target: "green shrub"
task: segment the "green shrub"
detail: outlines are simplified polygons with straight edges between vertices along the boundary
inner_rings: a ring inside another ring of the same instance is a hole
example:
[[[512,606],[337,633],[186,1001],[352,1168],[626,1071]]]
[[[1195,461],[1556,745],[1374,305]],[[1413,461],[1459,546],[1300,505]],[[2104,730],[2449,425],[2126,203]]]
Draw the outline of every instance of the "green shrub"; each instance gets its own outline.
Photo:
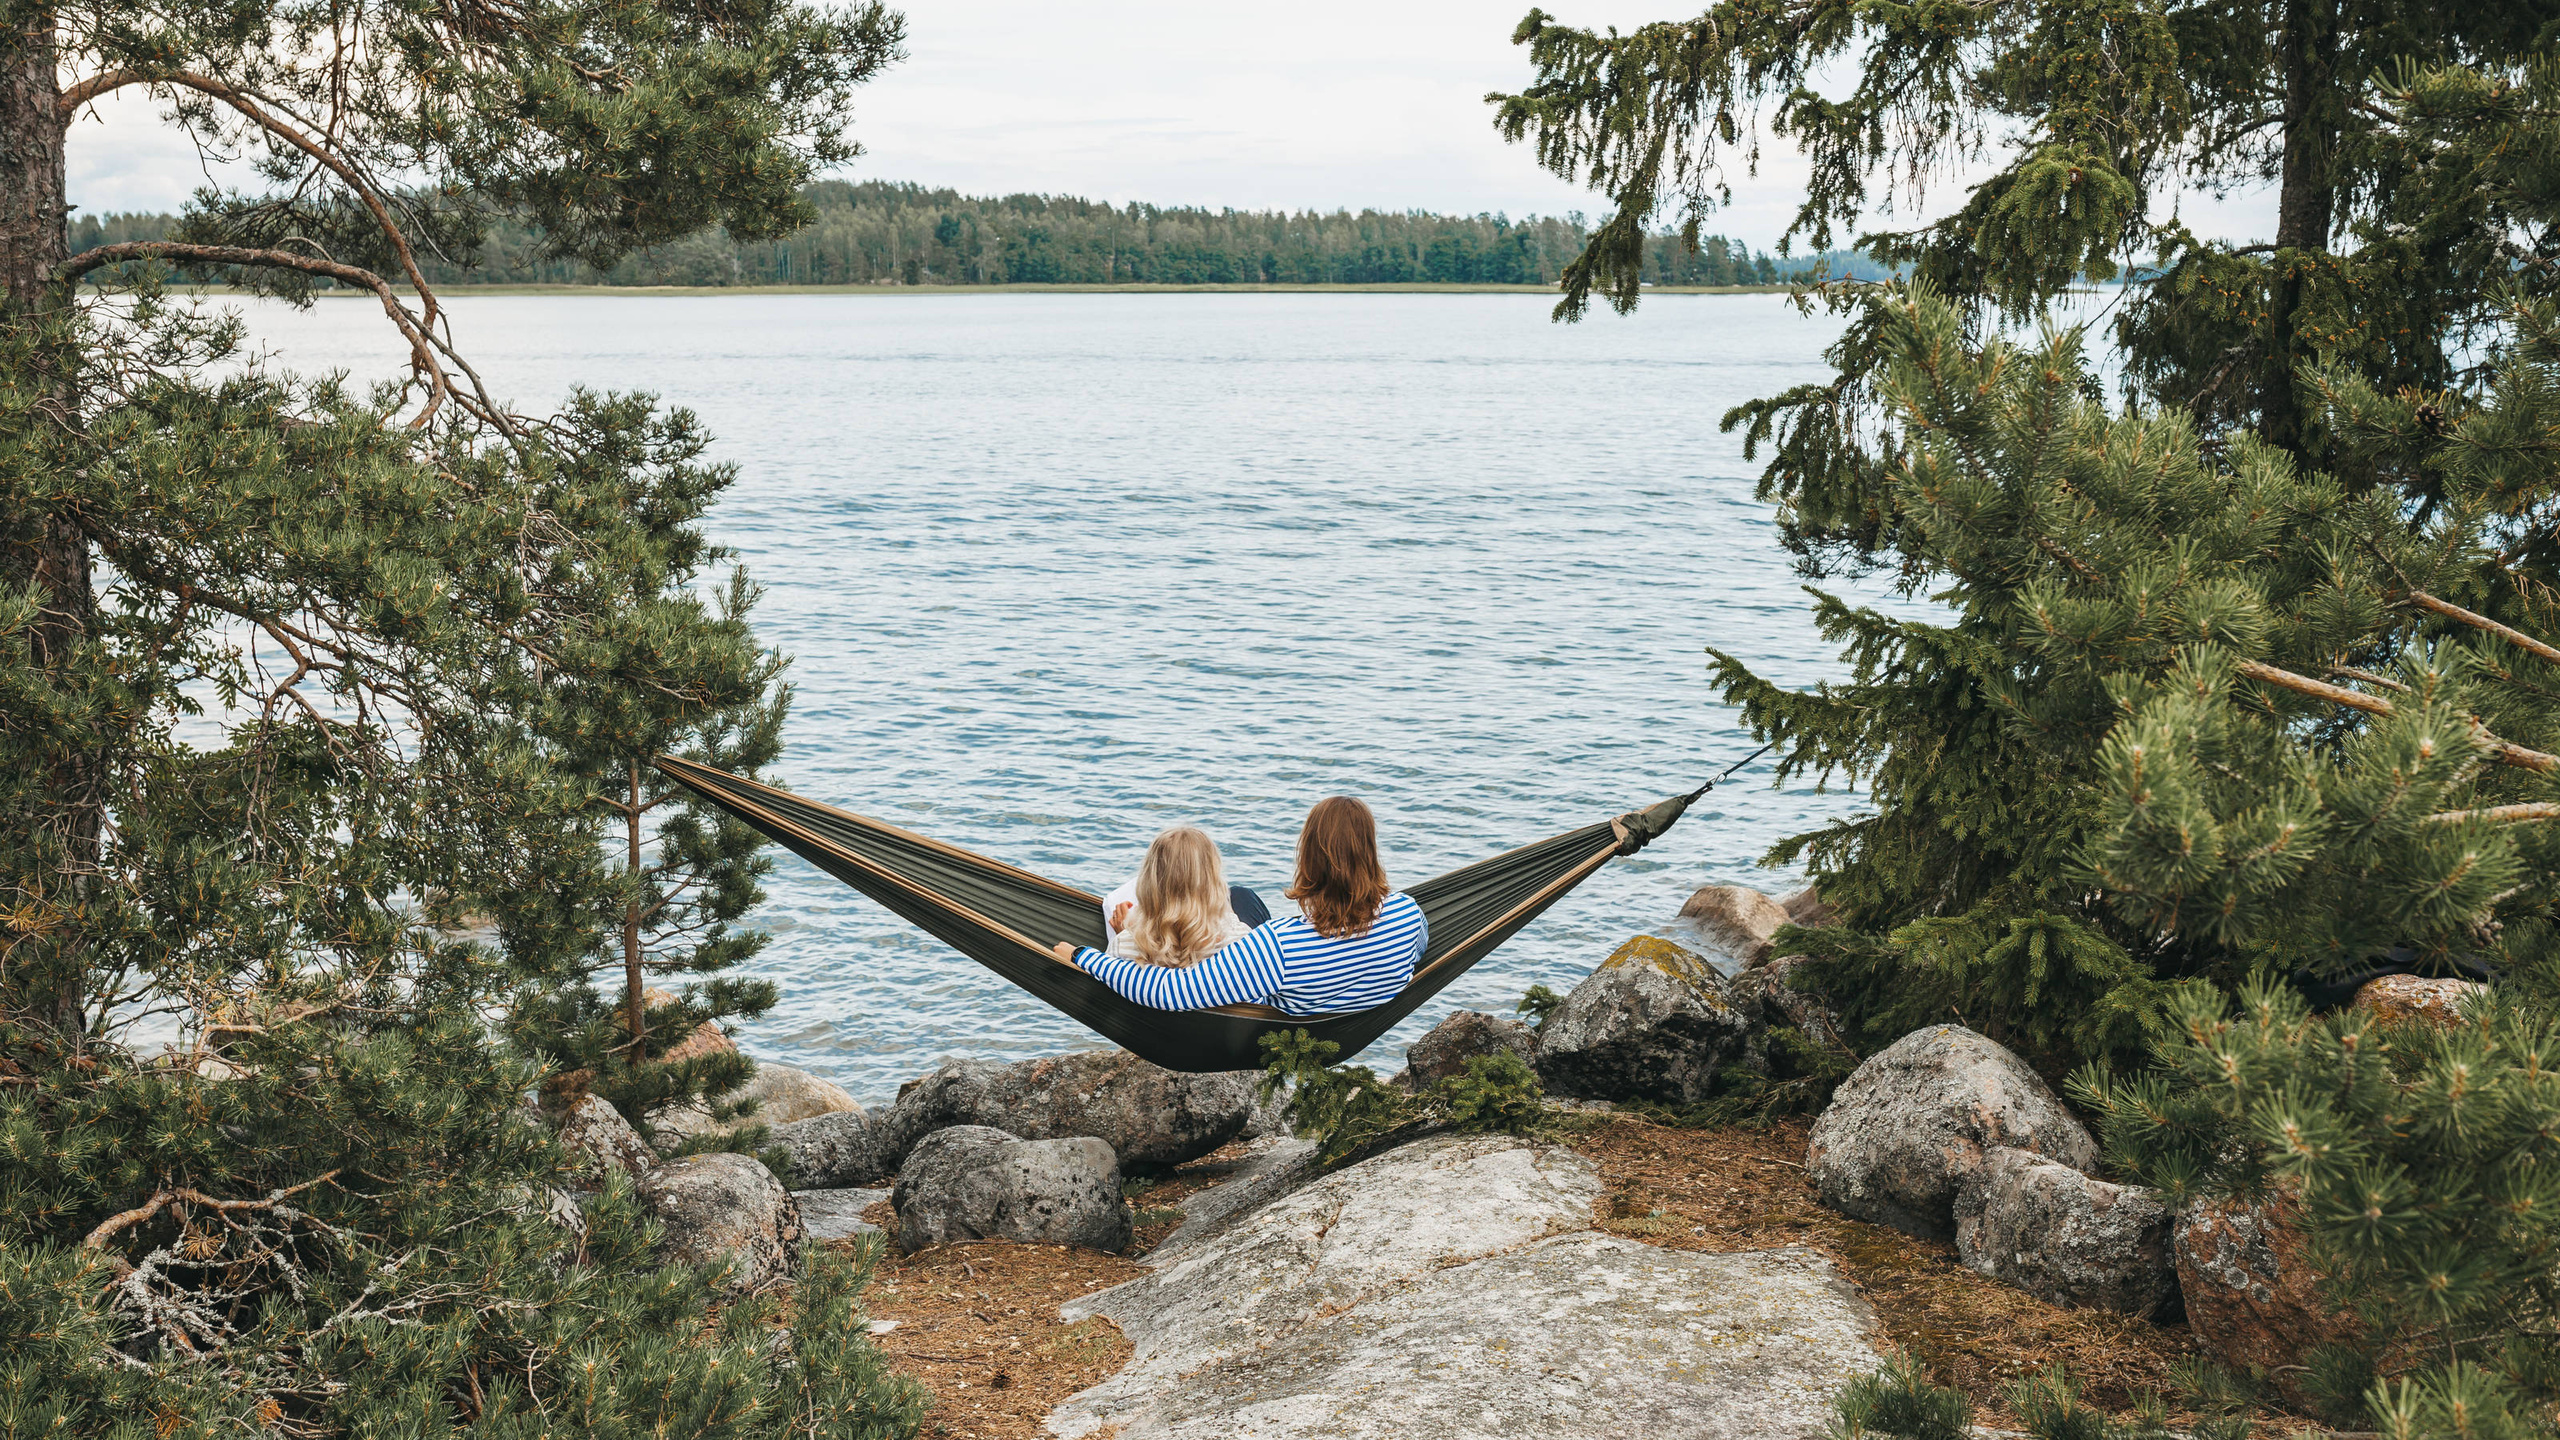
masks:
[[[1887,1437],[1891,1440],[1968,1440],[1974,1412],[1971,1402],[1961,1391],[1933,1384],[1918,1360],[1904,1353],[1891,1359],[1873,1375],[1852,1380],[1833,1401],[1838,1418],[1827,1433],[1832,1440],[1866,1440],[1870,1437]]]
[[[1851,1040],[1878,1049],[1917,1028],[1953,1021],[2017,1051],[2037,1067],[2057,1076],[2087,1061],[2138,1064],[2179,982],[2164,981],[2101,931],[2071,916],[2044,913],[2016,916],[1988,903],[1960,916],[1916,920],[1882,936],[1844,929],[1789,929],[1778,938],[1782,950],[1809,958],[1796,972],[1814,989],[1835,999]]]
[[[2083,1402],[2077,1383],[2057,1364],[2010,1384],[2003,1397],[2034,1440],[2169,1440],[2183,1433],[2190,1440],[2248,1440],[2250,1423],[2192,1366],[2180,1372],[2178,1390],[2201,1418],[2182,1433],[2168,1428],[2165,1402],[2158,1395],[2139,1398],[2130,1417],[2119,1420]],[[1968,1440],[1973,1433],[1973,1404],[1963,1392],[1934,1384],[1918,1361],[1906,1354],[1895,1357],[1875,1374],[1852,1381],[1834,1401],[1837,1418],[1827,1433],[1829,1440]]]
[[[1818,1038],[1793,1025],[1776,1024],[1765,1030],[1766,1073],[1738,1065],[1724,1067],[1712,1076],[1708,1098],[1688,1105],[1639,1104],[1627,1107],[1656,1122],[1682,1128],[1704,1129],[1732,1127],[1763,1129],[1790,1117],[1817,1115],[1827,1107],[1836,1088],[1856,1067],[1860,1057],[1843,1047]]]
[[[814,1251],[799,1282],[747,1298],[723,1297],[715,1270],[659,1263],[657,1223],[619,1175],[582,1202],[568,1192],[567,1159],[520,1107],[533,1071],[494,1048],[471,1006],[436,999],[355,1022],[328,1013],[268,1024],[226,1048],[224,1079],[93,1049],[85,1064],[44,1070],[0,1089],[0,1437],[79,1437],[456,1435],[688,1436],[704,1440],[888,1440],[916,1432],[924,1396],[891,1372],[865,1333],[858,1303],[877,1248],[846,1257]]]
[[[1543,1122],[1543,1088],[1533,1070],[1516,1054],[1507,1050],[1468,1058],[1463,1073],[1438,1082],[1429,1093],[1445,1110],[1447,1127],[1462,1133],[1534,1133]]]
[[[1340,1047],[1299,1030],[1266,1035],[1261,1042],[1266,1059],[1261,1096],[1266,1103],[1285,1086],[1295,1087],[1285,1114],[1295,1135],[1317,1141],[1319,1162],[1331,1166],[1430,1130],[1531,1135],[1543,1133],[1547,1120],[1542,1104],[1543,1091],[1534,1072],[1513,1053],[1470,1057],[1464,1071],[1411,1094],[1381,1080],[1366,1066],[1330,1066]]]
[[[1555,1012],[1563,1006],[1567,997],[1542,984],[1532,984],[1515,1007],[1515,1012],[1527,1016],[1530,1024],[1535,1028],[1542,1029]]]
[[[2248,1200],[2283,1192],[2297,1199],[2307,1259],[2328,1278],[2328,1293],[2363,1322],[2359,1340],[2316,1357],[2303,1384],[2333,1415],[2364,1413],[2391,1436],[2465,1436],[2536,1432],[2515,1416],[2549,1414],[2560,1392],[2560,1023],[2498,991],[2472,1003],[2459,1024],[2386,1026],[2362,1007],[2316,1017],[2292,988],[2263,977],[2246,984],[2236,1008],[2206,995],[2179,996],[2154,1070],[2121,1078],[2091,1070],[2073,1078],[2073,1096],[2097,1114],[2110,1163],[2161,1190],[2173,1206],[2224,1195]]]

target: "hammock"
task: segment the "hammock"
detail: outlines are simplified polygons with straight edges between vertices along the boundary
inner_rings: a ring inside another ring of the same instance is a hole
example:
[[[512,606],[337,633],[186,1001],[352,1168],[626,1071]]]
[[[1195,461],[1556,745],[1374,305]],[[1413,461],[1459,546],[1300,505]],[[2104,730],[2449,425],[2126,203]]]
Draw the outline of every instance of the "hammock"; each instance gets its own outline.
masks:
[[[1429,938],[1410,984],[1388,1003],[1363,1012],[1299,1019],[1260,1005],[1171,1012],[1138,1005],[1050,953],[1055,941],[1103,949],[1106,939],[1099,897],[929,838],[674,756],[660,756],[656,767],[706,800],[1031,994],[1148,1061],[1176,1071],[1203,1073],[1260,1068],[1262,1035],[1299,1028],[1340,1046],[1339,1061],[1355,1056],[1616,855],[1634,853],[1669,829],[1714,780],[1695,792],[1495,856],[1406,888],[1428,918]]]

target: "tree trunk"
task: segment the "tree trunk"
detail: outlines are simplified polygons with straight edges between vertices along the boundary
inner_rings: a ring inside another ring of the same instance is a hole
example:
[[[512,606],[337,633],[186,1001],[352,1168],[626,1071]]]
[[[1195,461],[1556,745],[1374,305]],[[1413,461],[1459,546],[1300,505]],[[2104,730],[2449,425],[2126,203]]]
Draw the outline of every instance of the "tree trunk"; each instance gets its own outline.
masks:
[[[2326,250],[2332,233],[2336,188],[2330,169],[2340,128],[2336,20],[2323,0],[2285,0],[2280,55],[2285,84],[2282,169],[2276,236],[2278,274],[2271,289],[2268,368],[2263,383],[2261,434],[2270,442],[2301,455],[2305,439],[2294,371],[2300,360],[2296,318],[2306,293],[2301,274],[2309,256]]]
[[[626,1002],[629,1033],[635,1043],[630,1062],[636,1067],[643,1058],[636,1044],[645,1037],[644,975],[641,937],[642,917],[640,882],[644,859],[642,798],[639,761],[631,761],[628,809],[626,813],[628,846],[626,880],[632,891],[626,900],[622,939],[626,974]]]
[[[65,149],[51,20],[41,18],[15,34],[0,35],[8,50],[0,59],[0,304],[14,317],[37,309],[52,270],[65,259]]]
[[[64,134],[53,20],[41,13],[0,37],[0,186],[0,324],[27,325],[42,311],[53,270],[67,258]],[[69,674],[96,630],[89,546],[80,531],[59,513],[39,509],[0,514],[0,578],[45,597],[39,619],[28,634],[32,659],[45,678],[76,691],[76,677]],[[60,847],[52,858],[60,873],[14,876],[60,914],[77,916],[98,862],[104,795],[102,758],[92,750],[61,750],[52,755],[36,813],[11,818],[21,836],[44,834]],[[10,999],[49,1014],[75,1047],[86,1020],[86,948],[73,920],[42,966],[38,994],[19,993]],[[68,355],[60,355],[51,383],[66,419],[74,410]]]

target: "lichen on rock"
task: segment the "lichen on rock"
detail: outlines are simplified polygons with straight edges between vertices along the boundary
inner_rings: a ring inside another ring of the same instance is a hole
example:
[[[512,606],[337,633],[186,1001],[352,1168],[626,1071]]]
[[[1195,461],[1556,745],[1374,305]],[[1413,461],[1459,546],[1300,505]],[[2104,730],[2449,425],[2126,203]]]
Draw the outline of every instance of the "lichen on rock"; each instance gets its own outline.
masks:
[[[696,1155],[672,1161],[640,1177],[640,1197],[664,1226],[661,1253],[670,1262],[689,1264],[732,1262],[726,1283],[732,1289],[753,1289],[795,1271],[802,1231],[795,1203],[777,1178],[762,1163],[749,1156],[725,1152]]]
[[[2418,1022],[2445,1025],[2459,1021],[2461,1006],[2473,997],[2488,992],[2487,984],[2454,978],[2432,978],[2399,973],[2378,977],[2358,988],[2353,1004],[2368,1009],[2377,1019],[2391,1025]]]
[[[1481,1011],[1458,1010],[1432,1028],[1407,1050],[1407,1082],[1416,1089],[1464,1074],[1468,1059],[1507,1051],[1529,1064],[1535,1064],[1541,1043],[1538,1033],[1519,1021]]]
[[[1250,1206],[1224,1206],[1214,1190],[1194,1198],[1197,1220],[1147,1257],[1148,1277],[1069,1303],[1068,1319],[1099,1313],[1120,1325],[1137,1349],[1127,1369],[1052,1412],[1053,1434],[1142,1440],[1239,1435],[1365,1440],[1444,1440],[1491,1435],[1576,1439],[1636,1435],[1815,1437],[1832,1419],[1830,1396],[1876,1364],[1873,1314],[1824,1258],[1795,1248],[1729,1255],[1668,1251],[1592,1230],[1601,1182],[1583,1156],[1506,1137],[1441,1137],[1421,1141],[1326,1174],[1285,1158],[1247,1178]]]
[[[2323,1277],[2309,1264],[2291,1200],[2278,1197],[2257,1204],[2229,1198],[2200,1202],[2180,1214],[2172,1233],[2173,1254],[2189,1327],[2203,1349],[2225,1367],[2266,1370],[2289,1395],[2300,1399],[2299,1368],[2309,1352],[2328,1344],[2352,1341],[2359,1332],[2355,1318],[2332,1305],[2322,1293]]]
[[[940,1129],[918,1144],[903,1164],[890,1198],[900,1221],[895,1235],[899,1249],[910,1252],[932,1245],[980,1239],[1071,1245],[1116,1252],[1129,1244],[1133,1224],[1121,1193],[1120,1171],[1107,1144],[1089,1137],[1029,1141],[982,1125]]]
[[[1717,1070],[1747,1057],[1758,1016],[1733,1004],[1724,979],[1705,958],[1659,937],[1641,935],[1625,943],[1575,989],[1539,1030],[1537,1068],[1548,1089],[1559,1096],[1617,1101],[1646,1100],[1688,1105],[1708,1096]]]
[[[2180,1295],[2168,1241],[2173,1218],[2155,1190],[2094,1179],[2074,1168],[2029,1151],[2004,1147],[1990,1151],[1982,1167],[1966,1180],[1955,1205],[1957,1253],[1968,1268],[2066,1308],[2100,1308],[2151,1318],[2175,1313]]]

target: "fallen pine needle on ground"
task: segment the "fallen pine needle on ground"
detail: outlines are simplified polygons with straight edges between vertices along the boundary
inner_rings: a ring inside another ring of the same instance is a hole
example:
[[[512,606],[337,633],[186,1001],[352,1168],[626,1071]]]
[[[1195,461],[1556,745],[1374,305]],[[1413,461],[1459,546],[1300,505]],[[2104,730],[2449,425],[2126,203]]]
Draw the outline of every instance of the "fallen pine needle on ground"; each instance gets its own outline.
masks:
[[[1046,1415],[1064,1399],[1107,1378],[1127,1362],[1132,1348],[1116,1327],[1097,1316],[1069,1326],[1057,1313],[1063,1302],[1143,1274],[1131,1259],[1067,1247],[990,1241],[938,1247],[903,1257],[886,1255],[865,1298],[872,1318],[897,1324],[874,1338],[896,1370],[924,1382],[934,1397],[920,1434],[939,1440],[1041,1440]]]
[[[1966,1391],[1982,1425],[2015,1428],[2003,1394],[2014,1381],[2059,1361],[2079,1379],[2090,1402],[2122,1415],[2140,1392],[2170,1394],[2169,1369],[2195,1350],[2187,1328],[2100,1311],[2062,1309],[1964,1268],[1951,1247],[1841,1216],[1821,1206],[1802,1166],[1808,1127],[1802,1120],[1765,1129],[1675,1129],[1628,1116],[1576,1116],[1556,1140],[1592,1161],[1605,1188],[1596,1222],[1606,1231],[1671,1249],[1726,1252],[1801,1246],[1829,1257],[1877,1311],[1886,1342],[1918,1356],[1936,1382]],[[1134,1351],[1116,1327],[1096,1316],[1070,1326],[1057,1315],[1065,1301],[1142,1276],[1139,1259],[1180,1225],[1184,1199],[1227,1178],[1251,1150],[1237,1145],[1181,1167],[1129,1181],[1138,1239],[1126,1255],[989,1240],[884,1258],[868,1298],[873,1317],[898,1323],[877,1340],[895,1368],[924,1382],[936,1396],[921,1433],[930,1440],[1045,1440],[1045,1417],[1060,1402],[1116,1373]],[[2320,1432],[2298,1418],[2270,1411],[2260,1417],[2270,1435]],[[888,1228],[896,1224],[884,1201],[865,1217]]]

